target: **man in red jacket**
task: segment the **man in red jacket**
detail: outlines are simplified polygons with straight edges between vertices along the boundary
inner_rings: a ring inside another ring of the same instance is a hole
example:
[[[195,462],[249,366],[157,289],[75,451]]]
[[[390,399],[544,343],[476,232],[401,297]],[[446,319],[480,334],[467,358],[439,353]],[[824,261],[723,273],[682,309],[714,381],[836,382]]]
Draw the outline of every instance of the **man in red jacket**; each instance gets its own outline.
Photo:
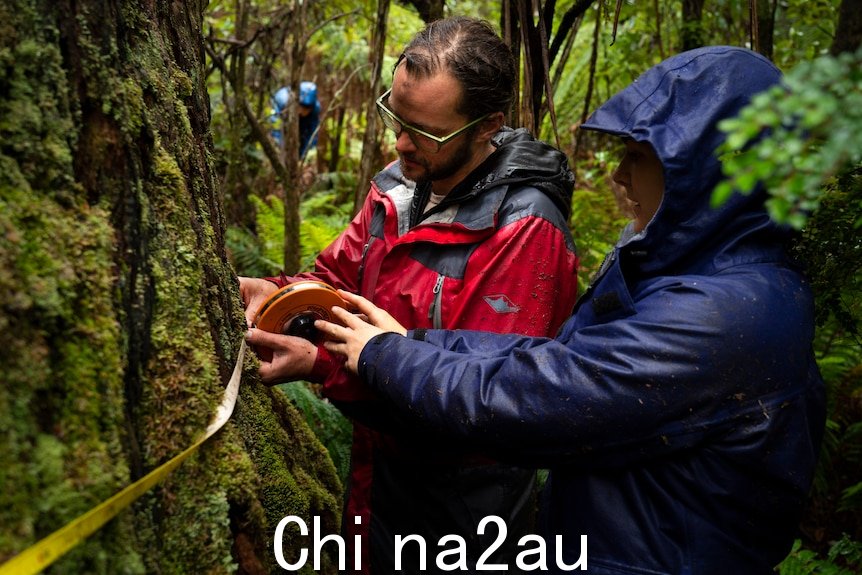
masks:
[[[460,16],[432,23],[415,37],[395,64],[392,85],[376,102],[384,125],[395,133],[398,159],[374,177],[363,208],[343,233],[317,259],[314,272],[268,279],[240,278],[249,322],[265,299],[279,287],[300,279],[315,279],[368,298],[410,328],[460,328],[552,337],[572,310],[577,294],[577,258],[567,222],[574,180],[564,154],[520,131],[503,126],[513,100],[516,78],[512,53],[486,22]],[[479,522],[488,515],[500,516],[507,524],[508,540],[485,559],[487,564],[513,559],[519,537],[532,531],[535,472],[504,465],[466,451],[441,447],[434,439],[383,420],[374,397],[356,397],[361,387],[326,349],[304,339],[249,329],[248,342],[273,350],[271,361],[261,362],[260,375],[268,384],[303,379],[322,383],[322,393],[345,411],[355,422],[344,524],[348,548],[361,535],[362,573],[392,573],[395,569],[395,535],[421,535],[433,550],[442,536],[457,535],[466,541],[468,568],[473,571],[480,556],[499,535],[490,528],[483,537],[476,532]],[[401,558],[405,573],[421,565],[415,546],[405,546]],[[363,423],[390,426],[391,434],[373,430]],[[432,556],[427,565],[432,573],[436,567]]]

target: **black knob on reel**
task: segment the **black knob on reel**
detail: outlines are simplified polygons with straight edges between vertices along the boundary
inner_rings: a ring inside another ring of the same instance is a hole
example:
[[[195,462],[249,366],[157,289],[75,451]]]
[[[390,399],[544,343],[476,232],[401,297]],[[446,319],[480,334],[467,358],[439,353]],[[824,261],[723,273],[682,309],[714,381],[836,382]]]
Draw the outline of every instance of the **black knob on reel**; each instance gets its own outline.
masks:
[[[285,327],[284,334],[303,338],[312,341],[316,341],[319,336],[318,330],[314,327],[314,323],[316,316],[310,313],[304,313],[298,315],[289,322]]]

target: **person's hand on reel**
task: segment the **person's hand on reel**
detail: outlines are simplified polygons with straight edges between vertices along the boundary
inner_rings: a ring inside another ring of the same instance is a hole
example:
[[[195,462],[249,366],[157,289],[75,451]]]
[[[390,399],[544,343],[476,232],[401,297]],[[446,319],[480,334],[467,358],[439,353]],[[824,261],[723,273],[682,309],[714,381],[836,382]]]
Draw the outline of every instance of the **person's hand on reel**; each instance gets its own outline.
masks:
[[[273,292],[279,288],[273,283],[265,279],[246,277],[239,277],[240,287],[240,293],[244,303],[245,309],[245,314],[248,326],[252,326],[257,312],[261,306]]]
[[[368,341],[379,334],[390,332],[406,335],[407,330],[387,312],[361,296],[338,290],[339,294],[349,306],[356,309],[361,315],[357,315],[337,306],[332,308],[333,314],[343,325],[319,319],[315,322],[315,327],[327,337],[324,345],[329,351],[346,357],[346,368],[353,373],[358,373],[358,361],[360,353]]]

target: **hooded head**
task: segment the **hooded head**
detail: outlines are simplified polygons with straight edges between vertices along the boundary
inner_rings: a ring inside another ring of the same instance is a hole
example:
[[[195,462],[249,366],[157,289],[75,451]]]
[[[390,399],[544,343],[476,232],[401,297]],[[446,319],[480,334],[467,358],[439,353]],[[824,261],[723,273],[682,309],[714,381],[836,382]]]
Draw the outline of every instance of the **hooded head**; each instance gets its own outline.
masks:
[[[287,105],[290,100],[290,87],[282,87],[276,91],[272,99],[273,105],[276,111],[276,113],[280,113]]]
[[[723,46],[712,46],[689,51],[672,57],[653,67],[595,111],[582,128],[649,143],[663,165],[664,194],[657,211],[645,229],[626,244],[625,249],[637,261],[636,266],[648,273],[689,267],[697,262],[719,267],[744,237],[777,240],[783,234],[769,219],[763,206],[764,196],[762,189],[748,196],[736,194],[715,210],[710,207],[711,192],[722,178],[721,166],[715,152],[726,136],[716,127],[720,120],[736,116],[754,95],[780,82],[781,72],[764,57],[746,49]]]
[[[317,87],[315,83],[310,81],[304,81],[300,83],[299,90],[299,96],[298,101],[299,105],[307,107],[313,107],[317,101]]]

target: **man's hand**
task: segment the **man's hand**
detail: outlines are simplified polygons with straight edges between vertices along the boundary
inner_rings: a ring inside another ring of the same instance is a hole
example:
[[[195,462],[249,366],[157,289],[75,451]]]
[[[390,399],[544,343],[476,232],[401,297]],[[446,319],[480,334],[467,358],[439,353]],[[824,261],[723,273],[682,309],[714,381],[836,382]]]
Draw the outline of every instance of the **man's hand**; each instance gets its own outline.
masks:
[[[245,309],[245,314],[248,326],[253,325],[254,318],[263,302],[274,292],[279,288],[274,283],[260,278],[239,277],[240,285],[240,293],[244,303]]]
[[[406,336],[406,329],[387,312],[379,308],[363,297],[338,290],[341,297],[350,305],[356,309],[367,318],[367,322],[361,318],[339,307],[332,307],[333,314],[345,325],[343,326],[323,320],[316,320],[315,327],[327,336],[327,340],[323,344],[328,350],[346,357],[346,368],[353,373],[358,373],[358,358],[366,343],[375,336],[387,332],[393,332]]]
[[[272,385],[306,378],[311,374],[318,352],[316,345],[309,341],[299,337],[277,334],[254,328],[249,328],[246,333],[246,341],[253,346],[261,348],[268,348],[272,353],[271,359],[262,359],[260,364],[259,373],[262,381],[268,385]]]

